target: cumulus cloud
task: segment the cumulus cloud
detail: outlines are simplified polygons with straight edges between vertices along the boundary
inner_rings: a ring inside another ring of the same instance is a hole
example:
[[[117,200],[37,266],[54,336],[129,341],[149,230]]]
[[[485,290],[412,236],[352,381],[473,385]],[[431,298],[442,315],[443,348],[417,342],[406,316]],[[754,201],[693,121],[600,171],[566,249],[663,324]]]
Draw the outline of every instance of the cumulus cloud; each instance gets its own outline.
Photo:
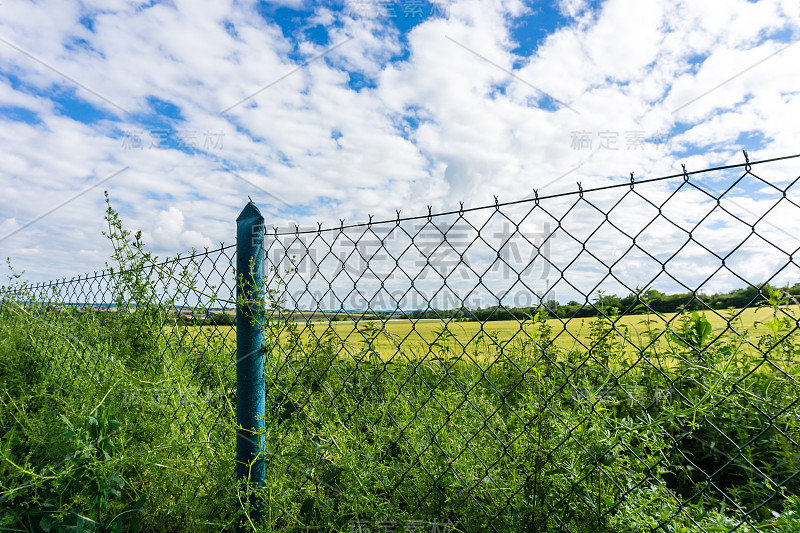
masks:
[[[559,0],[558,5],[559,9],[564,15],[574,19],[578,15],[585,9],[587,4],[586,0]]]
[[[448,3],[447,16],[431,17],[401,31],[389,17],[363,17],[351,10],[284,0],[272,5],[312,11],[289,32],[255,3],[222,1],[199,8],[187,0],[141,7],[125,2],[64,1],[4,5],[0,25],[0,135],[2,229],[24,224],[78,192],[103,183],[0,244],[0,254],[16,257],[37,277],[97,269],[97,258],[109,255],[101,235],[104,188],[131,229],[143,229],[160,255],[232,240],[234,219],[249,195],[258,201],[272,225],[330,223],[425,211],[425,205],[448,210],[462,201],[470,205],[529,196],[534,188],[550,193],[612,182],[635,170],[638,178],[675,172],[683,161],[690,169],[741,161],[740,149],[749,148],[752,159],[795,151],[800,139],[793,117],[798,116],[799,47],[792,44],[800,35],[796,4],[786,0],[689,2],[560,0],[558,7],[564,17],[534,48],[525,48],[514,21],[537,13],[522,2],[464,0]]]

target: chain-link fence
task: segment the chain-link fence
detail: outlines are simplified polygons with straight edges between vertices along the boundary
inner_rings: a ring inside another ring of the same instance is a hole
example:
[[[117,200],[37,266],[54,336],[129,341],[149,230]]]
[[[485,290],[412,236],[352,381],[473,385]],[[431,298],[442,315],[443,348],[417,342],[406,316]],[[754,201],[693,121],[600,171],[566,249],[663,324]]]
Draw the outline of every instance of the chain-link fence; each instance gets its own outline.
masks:
[[[799,527],[800,389],[797,379],[800,268],[794,257],[800,243],[800,196],[795,159],[783,158],[621,184],[474,208],[373,222],[327,228],[267,228],[265,239],[267,317],[264,334],[266,405],[264,424],[266,474],[260,488],[263,527],[269,530],[378,531],[795,531]],[[1,311],[5,324],[26,325],[20,350],[30,368],[56,389],[84,393],[87,413],[96,405],[114,406],[128,436],[127,451],[139,458],[128,470],[130,499],[148,494],[146,523],[184,529],[232,528],[236,507],[234,476],[236,391],[235,266],[232,246],[156,263],[124,247],[118,271],[5,289]]]
[[[3,288],[0,309],[1,371],[5,399],[0,412],[0,433],[7,462],[0,470],[3,527],[26,531],[109,530],[138,523],[146,531],[223,530],[237,513],[233,462],[235,442],[235,337],[234,250],[231,246],[155,263],[126,239],[114,241],[121,261],[116,268],[80,277],[33,284],[18,282]],[[33,431],[38,423],[46,429]]]
[[[267,342],[267,475],[293,478],[278,522],[364,531],[660,531],[796,530],[800,460],[797,305],[800,210],[796,166],[775,162],[755,168],[746,164],[612,186],[509,203],[364,224],[267,230],[266,252],[275,307]]]

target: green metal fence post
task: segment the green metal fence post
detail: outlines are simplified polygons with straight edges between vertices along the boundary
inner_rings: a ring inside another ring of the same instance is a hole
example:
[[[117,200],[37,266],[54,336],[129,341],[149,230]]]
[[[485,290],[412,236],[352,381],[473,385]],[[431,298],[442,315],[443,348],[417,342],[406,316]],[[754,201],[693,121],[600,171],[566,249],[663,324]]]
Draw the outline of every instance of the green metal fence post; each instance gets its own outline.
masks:
[[[265,312],[263,303],[265,298],[264,281],[264,218],[251,200],[237,217],[237,264],[236,268],[237,284],[236,326],[237,356],[236,372],[237,378],[236,408],[237,418],[236,457],[236,472],[238,482],[263,485],[265,476],[264,441],[265,387],[264,336]],[[251,500],[254,510],[249,516],[255,522],[261,517],[261,503]]]

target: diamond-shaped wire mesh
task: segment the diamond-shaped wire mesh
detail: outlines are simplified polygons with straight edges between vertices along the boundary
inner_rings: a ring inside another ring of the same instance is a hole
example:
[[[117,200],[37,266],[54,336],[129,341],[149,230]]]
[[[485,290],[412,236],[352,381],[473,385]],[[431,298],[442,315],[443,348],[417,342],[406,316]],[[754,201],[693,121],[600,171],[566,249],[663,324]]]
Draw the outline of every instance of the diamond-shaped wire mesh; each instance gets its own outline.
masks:
[[[22,313],[27,336],[26,356],[32,369],[43,364],[49,386],[66,392],[71,397],[85,396],[85,411],[70,415],[93,415],[102,404],[122,423],[125,459],[139,471],[119,472],[129,480],[125,488],[147,496],[143,526],[163,530],[197,530],[216,522],[221,512],[216,508],[222,491],[232,491],[234,475],[233,466],[235,423],[235,353],[234,250],[229,246],[128,271],[106,271],[70,279],[13,287],[2,292],[2,321],[19,325],[12,315]],[[50,408],[62,409],[57,400]]]
[[[321,527],[411,530],[516,531],[728,530],[778,526],[796,513],[800,465],[797,365],[798,265],[793,258],[800,243],[800,191],[784,165],[766,179],[749,165],[678,176],[441,214],[332,228],[268,229],[266,247],[272,315],[267,340],[267,470],[287,481],[282,522]]]
[[[478,208],[350,226],[268,230],[265,241],[268,314],[265,335],[267,477],[263,486],[264,528],[362,531],[672,531],[793,530],[800,507],[800,412],[797,362],[800,267],[794,259],[800,243],[800,192],[791,166],[781,161],[735,166]],[[202,529],[218,523],[233,489],[236,398],[233,249],[224,247],[129,272],[108,272],[4,290],[0,313],[25,312],[31,356],[44,366],[51,386],[86,393],[88,402],[122,406],[131,432],[127,450],[146,458],[136,489],[148,494],[149,524],[173,524],[176,529]]]

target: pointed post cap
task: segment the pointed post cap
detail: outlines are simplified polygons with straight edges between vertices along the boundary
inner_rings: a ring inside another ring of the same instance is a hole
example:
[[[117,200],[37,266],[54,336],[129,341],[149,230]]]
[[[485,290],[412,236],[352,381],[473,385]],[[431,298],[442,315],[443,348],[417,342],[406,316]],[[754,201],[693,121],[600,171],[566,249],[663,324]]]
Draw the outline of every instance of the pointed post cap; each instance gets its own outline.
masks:
[[[242,220],[255,218],[259,218],[264,219],[258,208],[252,201],[249,201],[243,209],[239,215],[236,220],[238,221]]]

